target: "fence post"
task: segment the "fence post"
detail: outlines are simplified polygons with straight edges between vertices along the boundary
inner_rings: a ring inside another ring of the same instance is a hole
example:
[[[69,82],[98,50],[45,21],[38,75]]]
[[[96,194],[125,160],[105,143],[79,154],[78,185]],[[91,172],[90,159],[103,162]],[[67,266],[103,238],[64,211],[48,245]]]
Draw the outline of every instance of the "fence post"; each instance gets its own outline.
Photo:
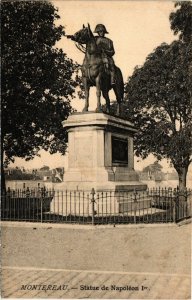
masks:
[[[42,195],[40,199],[41,201],[41,224],[43,221],[43,197]]]
[[[138,194],[136,190],[134,190],[134,222],[136,225],[136,218],[137,204],[137,194]]]
[[[95,219],[94,221],[95,213],[95,206],[94,208],[95,204],[95,198],[94,200],[95,191],[93,187],[91,191],[91,196],[92,210],[92,225],[95,225]]]
[[[29,198],[30,194],[29,186],[28,188],[27,186],[26,193],[26,198]],[[25,190],[24,191],[25,193]]]
[[[178,185],[176,189],[174,189],[173,196],[173,220],[176,224],[178,216],[177,213],[178,215],[177,209],[179,198],[179,194]]]
[[[176,199],[173,199],[173,222],[176,223]]]

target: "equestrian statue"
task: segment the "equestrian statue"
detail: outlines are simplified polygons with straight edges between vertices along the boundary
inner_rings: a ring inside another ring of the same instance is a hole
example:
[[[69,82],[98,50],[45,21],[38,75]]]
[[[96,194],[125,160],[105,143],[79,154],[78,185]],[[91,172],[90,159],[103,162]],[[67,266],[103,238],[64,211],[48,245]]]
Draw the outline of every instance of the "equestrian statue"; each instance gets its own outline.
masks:
[[[96,112],[102,112],[101,103],[101,91],[106,103],[106,112],[110,114],[110,104],[109,91],[113,89],[116,97],[117,105],[117,115],[121,114],[120,113],[121,107],[121,102],[123,101],[124,89],[123,77],[120,69],[114,64],[113,56],[115,53],[112,40],[104,36],[108,33],[103,24],[98,24],[95,29],[94,33],[99,34],[95,37],[92,32],[89,23],[87,27],[83,26],[84,27],[73,35],[66,35],[66,37],[76,42],[78,49],[85,53],[85,57],[83,63],[81,67],[82,75],[82,80],[85,92],[85,105],[83,111],[88,111],[89,103],[89,91],[91,86],[96,86],[97,104]]]

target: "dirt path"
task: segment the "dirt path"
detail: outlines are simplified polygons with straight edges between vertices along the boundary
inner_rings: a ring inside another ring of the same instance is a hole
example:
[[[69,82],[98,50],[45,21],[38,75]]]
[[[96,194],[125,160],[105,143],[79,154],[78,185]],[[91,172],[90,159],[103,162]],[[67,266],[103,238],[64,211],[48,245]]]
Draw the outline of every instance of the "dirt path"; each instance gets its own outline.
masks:
[[[190,274],[191,254],[191,224],[180,226],[162,226],[138,228],[131,227],[112,227],[102,228],[98,227],[89,230],[85,229],[64,228],[59,228],[49,225],[42,227],[35,226],[31,227],[2,227],[2,265],[16,267],[60,268],[72,270],[96,270],[109,271],[167,273],[176,274]]]

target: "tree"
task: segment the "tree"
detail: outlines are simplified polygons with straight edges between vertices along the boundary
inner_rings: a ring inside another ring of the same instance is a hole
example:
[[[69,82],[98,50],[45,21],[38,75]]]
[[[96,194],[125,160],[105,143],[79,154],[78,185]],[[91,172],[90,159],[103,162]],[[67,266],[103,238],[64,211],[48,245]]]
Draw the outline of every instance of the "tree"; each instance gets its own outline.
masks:
[[[170,15],[171,26],[175,34],[179,33],[179,39],[173,42],[169,45],[164,43],[158,47],[147,57],[146,61],[142,67],[136,67],[133,74],[129,79],[126,85],[127,110],[123,114],[135,123],[139,130],[135,137],[135,143],[136,155],[145,158],[151,153],[158,159],[166,158],[170,160],[177,172],[179,177],[179,188],[186,187],[186,178],[189,165],[191,161],[192,149],[192,68],[191,60],[192,54],[191,34],[192,4],[189,2],[176,3],[177,10]]]
[[[62,50],[56,48],[55,43],[65,34],[63,26],[56,26],[55,22],[59,17],[57,10],[52,4],[46,1],[13,1],[1,3],[2,9],[2,83],[2,143],[3,147],[1,161],[7,165],[10,161],[14,161],[14,157],[20,157],[28,160],[33,158],[41,148],[54,153],[58,151],[64,154],[66,149],[66,141],[67,137],[66,132],[63,128],[62,123],[73,110],[71,106],[70,101],[78,82],[72,78],[78,66],[64,54]],[[4,187],[4,178],[2,182],[2,187]]]
[[[174,34],[179,34],[179,39],[183,41],[190,42],[192,37],[192,25],[191,27],[192,21],[192,5],[190,1],[181,1],[175,3],[175,7],[179,7],[176,12],[172,12],[169,17],[171,25],[171,29],[173,30]]]

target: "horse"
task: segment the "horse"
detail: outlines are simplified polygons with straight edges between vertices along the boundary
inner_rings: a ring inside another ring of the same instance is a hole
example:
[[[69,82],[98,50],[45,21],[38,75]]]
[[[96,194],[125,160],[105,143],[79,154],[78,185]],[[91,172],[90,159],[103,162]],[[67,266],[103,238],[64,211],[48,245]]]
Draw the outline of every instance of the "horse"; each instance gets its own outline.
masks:
[[[96,112],[102,112],[101,101],[101,91],[106,103],[106,112],[110,114],[110,105],[109,90],[113,89],[116,97],[117,105],[117,110],[116,114],[119,115],[121,108],[121,102],[123,101],[124,91],[124,86],[123,77],[120,69],[115,65],[115,85],[111,85],[110,75],[110,71],[107,67],[107,59],[103,57],[100,49],[98,49],[95,38],[92,32],[89,23],[87,28],[83,24],[83,28],[77,32],[73,36],[69,36],[71,39],[78,43],[77,46],[80,50],[84,49],[85,57],[83,63],[81,67],[82,77],[82,82],[84,87],[85,93],[85,105],[83,111],[84,112],[88,111],[89,105],[89,95],[90,87],[96,86],[97,104]],[[85,47],[82,45],[85,44]]]

